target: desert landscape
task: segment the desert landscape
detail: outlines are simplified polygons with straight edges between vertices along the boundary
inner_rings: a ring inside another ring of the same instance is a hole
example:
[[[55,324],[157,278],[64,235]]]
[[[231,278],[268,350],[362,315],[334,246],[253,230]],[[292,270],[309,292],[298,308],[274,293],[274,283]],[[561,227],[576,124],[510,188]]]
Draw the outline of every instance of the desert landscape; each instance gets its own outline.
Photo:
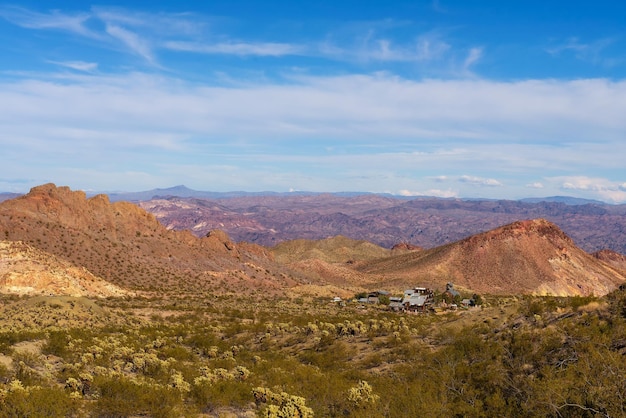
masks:
[[[409,416],[623,416],[626,387],[626,257],[611,248],[588,253],[554,223],[542,218],[518,220],[438,246],[424,247],[397,238],[396,245],[388,246],[339,234],[321,239],[289,239],[271,246],[234,240],[224,230],[192,231],[172,226],[173,219],[188,220],[192,207],[215,205],[211,200],[194,199],[193,206],[183,208],[178,197],[170,197],[180,212],[169,208],[165,219],[162,198],[130,203],[46,183],[0,204],[0,416],[115,416],[300,417],[325,416],[386,417]],[[336,221],[325,196],[308,196],[307,206],[318,206],[318,211],[304,211],[291,198],[269,197],[276,220],[280,211],[301,218],[300,226],[320,223],[320,211]],[[429,289],[428,297],[411,299],[406,289]],[[217,220],[198,211],[193,222],[208,225]],[[242,229],[259,228],[258,217],[240,214],[251,222]],[[354,213],[369,205],[351,196]],[[222,201],[223,207],[238,204],[236,197]],[[294,232],[275,229],[275,236]]]
[[[59,2],[13,0],[0,3],[0,418],[492,418],[626,418],[626,1],[313,0],[309,1],[70,0]]]

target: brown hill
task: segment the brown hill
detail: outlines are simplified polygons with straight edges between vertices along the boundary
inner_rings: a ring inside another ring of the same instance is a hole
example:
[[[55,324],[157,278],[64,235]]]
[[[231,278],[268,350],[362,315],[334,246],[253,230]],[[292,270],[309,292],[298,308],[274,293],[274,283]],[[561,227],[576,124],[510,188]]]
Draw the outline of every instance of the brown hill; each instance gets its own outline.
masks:
[[[122,296],[128,295],[131,293],[124,290],[95,276],[83,267],[77,267],[68,262],[18,241],[0,241],[0,293],[57,295],[99,297]]]
[[[548,294],[564,296],[569,295],[604,295],[626,280],[624,273],[586,253],[574,245],[573,241],[555,225],[542,219],[527,221],[520,221],[443,246],[428,250],[410,253],[366,263],[358,267],[360,272],[379,275],[397,287],[424,285],[443,290],[447,282],[452,282],[459,287],[481,293],[498,294]]]
[[[271,248],[272,252],[277,262],[286,263],[312,259],[316,259],[331,263],[348,263],[390,256],[392,251],[363,240],[355,240],[342,236],[336,236],[320,240],[314,240],[300,239],[283,242]]]
[[[267,250],[252,244],[234,244],[225,233],[215,232],[199,239],[187,231],[170,231],[158,222],[155,217],[133,204],[125,202],[110,203],[106,196],[100,195],[87,199],[85,193],[48,184],[31,189],[29,194],[0,203],[0,239],[23,242],[52,254],[75,265],[84,267],[94,274],[118,286],[145,291],[160,291],[169,290],[218,293],[233,292],[253,293],[259,289],[269,292],[280,292],[283,288],[296,284],[271,262],[271,256]]]
[[[397,253],[363,240],[355,240],[342,236],[337,236],[320,240],[311,240],[301,239],[283,242],[270,249],[276,261],[299,273],[302,277],[306,277],[308,286],[304,290],[310,293],[325,295],[331,294],[337,296],[347,297],[371,287],[378,287],[379,277],[357,271],[352,267],[357,263],[387,257]]]

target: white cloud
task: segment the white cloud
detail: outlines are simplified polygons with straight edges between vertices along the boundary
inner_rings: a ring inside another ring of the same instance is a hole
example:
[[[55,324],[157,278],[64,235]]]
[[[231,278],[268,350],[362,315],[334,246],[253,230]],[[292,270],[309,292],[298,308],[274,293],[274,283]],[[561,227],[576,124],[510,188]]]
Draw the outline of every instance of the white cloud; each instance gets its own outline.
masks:
[[[458,181],[463,183],[467,183],[475,185],[493,187],[498,187],[504,185],[499,181],[495,179],[484,178],[473,176],[464,175],[459,177]]]
[[[564,177],[561,187],[564,189],[573,190],[586,190],[597,191],[604,190],[611,186],[611,183],[605,179],[599,178],[591,178],[583,176],[576,176],[572,177]]]
[[[571,176],[567,177],[561,177],[553,179],[561,182],[561,188],[566,191],[577,191],[590,192],[590,196],[594,196],[606,201],[610,201],[616,203],[626,202],[626,188],[624,183],[613,181],[603,178],[598,178],[583,176]]]
[[[5,163],[0,169],[0,176],[34,177],[23,170],[57,159],[61,165],[83,160],[87,164],[112,164],[101,170],[131,170],[125,166],[175,160],[232,160],[231,164],[260,165],[258,172],[241,171],[239,182],[259,183],[255,177],[273,167],[290,175],[271,178],[287,187],[333,189],[388,190],[437,190],[449,194],[442,182],[455,182],[465,197],[475,191],[503,196],[516,181],[521,191],[540,174],[546,178],[543,191],[557,194],[559,185],[566,184],[571,192],[598,193],[571,178],[553,179],[572,170],[591,174],[596,170],[622,170],[626,146],[622,138],[626,128],[626,83],[603,80],[500,82],[480,80],[433,80],[413,81],[383,73],[337,77],[305,77],[294,75],[274,84],[263,80],[241,80],[226,86],[191,84],[174,78],[137,73],[113,76],[104,74],[80,74],[63,72],[47,79],[0,80],[0,140],[5,161],[29,159],[33,164],[12,165]],[[614,202],[623,191],[616,185],[601,191]],[[415,188],[413,178],[426,178],[425,187]],[[459,170],[483,176],[458,176]],[[357,173],[365,178],[358,183],[352,180]],[[428,175],[449,173],[433,178]]]
[[[537,189],[541,189],[545,187],[544,186],[543,183],[539,182],[534,182],[526,185],[526,187],[531,188]]]
[[[400,190],[397,195],[409,197],[426,196],[445,198],[451,198],[458,197],[458,192],[453,191],[449,190],[430,189],[422,192],[420,191]]]
[[[90,126],[122,126],[129,124],[161,130],[222,137],[251,136],[255,138],[307,138],[313,135],[341,138],[401,139],[416,144],[422,141],[449,149],[459,146],[461,156],[467,146],[489,155],[509,153],[510,160],[516,158],[506,147],[516,144],[520,147],[530,138],[529,149],[536,149],[538,142],[543,146],[556,146],[550,155],[525,155],[524,161],[540,169],[544,157],[557,167],[562,158],[571,158],[568,163],[579,163],[569,151],[569,145],[592,143],[580,157],[593,164],[594,156],[603,155],[602,165],[612,165],[623,148],[623,134],[626,130],[626,82],[612,82],[604,80],[580,80],[568,82],[536,81],[505,83],[481,81],[452,81],[430,80],[415,82],[384,74],[337,77],[293,77],[290,83],[256,83],[252,80],[231,87],[188,85],[180,80],[136,73],[118,76],[65,76],[62,82],[34,79],[15,82],[6,81],[0,85],[0,119],[6,122],[20,120],[38,120],[45,124],[54,121],[65,126],[72,120]],[[500,144],[498,148],[488,147],[492,142]],[[67,104],[62,107],[55,105],[60,101]],[[559,144],[554,138],[564,138]]]

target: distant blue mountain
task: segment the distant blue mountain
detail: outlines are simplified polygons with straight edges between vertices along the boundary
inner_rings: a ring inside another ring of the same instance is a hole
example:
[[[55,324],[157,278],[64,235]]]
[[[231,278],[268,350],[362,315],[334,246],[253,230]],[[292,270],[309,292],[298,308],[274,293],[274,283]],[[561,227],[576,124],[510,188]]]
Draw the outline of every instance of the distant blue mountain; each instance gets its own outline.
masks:
[[[249,196],[278,196],[309,195],[316,195],[322,193],[308,192],[273,192],[269,191],[253,192],[237,191],[223,192],[200,191],[191,189],[183,185],[179,185],[168,188],[159,188],[146,191],[134,192],[120,192],[106,193],[111,201],[118,201],[122,200],[131,201],[141,201],[150,200],[154,198],[179,197],[184,198],[196,198],[219,199]]]
[[[21,194],[15,193],[3,192],[1,193],[0,194],[0,202],[11,199],[21,196]]]
[[[421,200],[426,199],[472,201],[497,201],[506,199],[460,198],[441,198],[429,196],[403,196],[386,193],[356,192],[314,192],[304,191],[282,192],[263,191],[257,192],[236,191],[224,192],[200,191],[189,188],[183,185],[178,185],[173,187],[134,192],[87,192],[88,197],[98,194],[106,194],[111,201],[144,201],[156,198],[167,198],[171,197],[190,198],[223,199],[238,197],[271,196],[301,196],[330,195],[341,197],[351,197],[369,195],[383,196],[403,200]],[[592,204],[597,205],[608,205],[608,203],[596,200],[564,196],[551,196],[547,197],[536,197],[519,199],[518,202],[529,203],[539,203],[543,202],[554,203],[561,203],[572,206]],[[14,193],[0,192],[0,202],[20,196],[22,194]]]
[[[519,200],[520,202],[529,203],[551,202],[558,203],[563,203],[567,205],[582,205],[589,204],[606,205],[607,203],[601,201],[589,199],[580,198],[565,196],[552,196],[550,197],[524,198]]]

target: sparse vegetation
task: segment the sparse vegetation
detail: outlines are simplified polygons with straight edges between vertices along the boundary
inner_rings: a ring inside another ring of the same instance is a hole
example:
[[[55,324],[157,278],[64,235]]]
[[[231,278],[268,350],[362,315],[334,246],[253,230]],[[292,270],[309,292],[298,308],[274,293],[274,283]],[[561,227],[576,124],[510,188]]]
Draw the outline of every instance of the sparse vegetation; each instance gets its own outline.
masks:
[[[521,299],[483,296],[484,307],[463,311],[414,315],[391,313],[378,305],[349,304],[340,309],[329,301],[273,299],[262,302],[239,297],[237,306],[254,306],[254,310],[233,308],[233,298],[176,297],[99,300],[95,306],[85,298],[46,299],[2,297],[0,391],[0,416],[195,416],[202,414],[218,417],[224,411],[237,411],[238,416],[290,417],[333,416],[399,417],[404,416],[624,416],[626,393],[626,318],[626,291],[617,291],[605,298],[525,297]],[[52,305],[57,319],[68,324],[63,330],[38,317],[51,314]]]

